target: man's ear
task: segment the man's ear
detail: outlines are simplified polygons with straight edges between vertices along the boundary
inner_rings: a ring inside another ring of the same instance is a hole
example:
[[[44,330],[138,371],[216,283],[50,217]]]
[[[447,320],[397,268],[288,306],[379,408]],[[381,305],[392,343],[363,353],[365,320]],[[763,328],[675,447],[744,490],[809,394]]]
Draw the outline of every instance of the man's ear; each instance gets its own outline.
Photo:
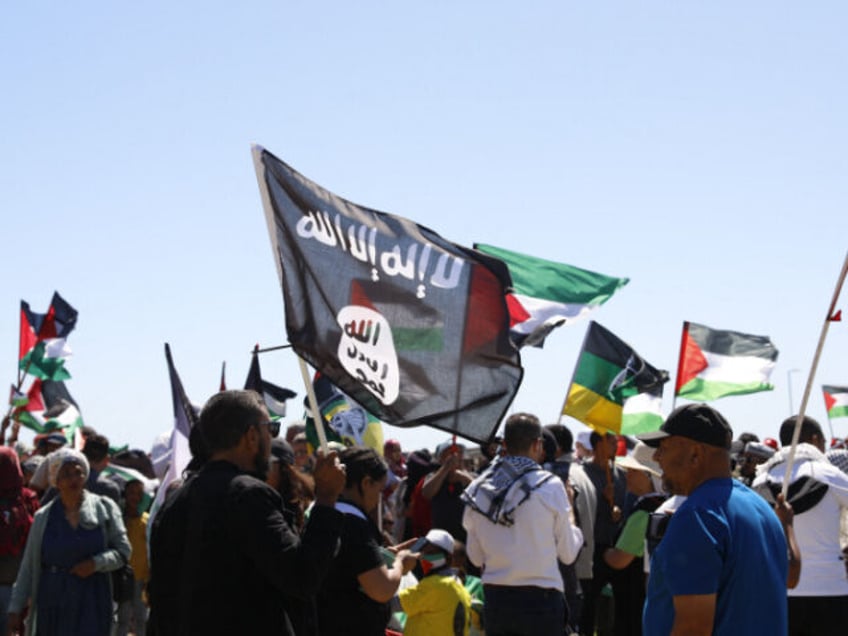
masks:
[[[259,443],[259,432],[256,426],[250,426],[245,433],[242,438],[242,443],[244,443],[248,449],[252,450],[258,447]]]

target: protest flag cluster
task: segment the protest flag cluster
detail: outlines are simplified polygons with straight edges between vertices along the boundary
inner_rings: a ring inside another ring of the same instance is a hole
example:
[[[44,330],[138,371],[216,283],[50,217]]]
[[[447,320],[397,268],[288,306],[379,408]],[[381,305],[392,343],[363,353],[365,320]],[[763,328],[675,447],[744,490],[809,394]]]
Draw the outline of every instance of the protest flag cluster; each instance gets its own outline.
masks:
[[[71,376],[65,365],[67,358],[72,354],[66,340],[77,324],[78,312],[58,292],[54,293],[46,313],[34,312],[27,301],[22,300],[20,307],[20,325],[17,385],[12,385],[10,396],[10,419],[15,422],[15,427],[24,426],[39,434],[57,430],[63,432],[69,441],[73,443],[75,432],[84,424],[77,404],[70,394],[65,383]],[[13,438],[17,438],[17,431],[13,428]]]

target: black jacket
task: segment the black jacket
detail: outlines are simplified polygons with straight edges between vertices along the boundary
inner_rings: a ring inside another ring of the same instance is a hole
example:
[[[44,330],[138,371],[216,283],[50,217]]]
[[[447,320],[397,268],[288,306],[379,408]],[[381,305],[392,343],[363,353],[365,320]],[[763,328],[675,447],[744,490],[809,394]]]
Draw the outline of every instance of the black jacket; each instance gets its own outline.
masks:
[[[314,507],[302,537],[298,537],[283,517],[280,496],[274,489],[228,462],[216,461],[208,464],[169,498],[154,519],[151,537],[151,581],[149,587],[151,610],[148,633],[157,636],[185,635],[294,634],[285,607],[287,597],[306,599],[315,594],[336,553],[344,516],[336,510],[320,506]]]

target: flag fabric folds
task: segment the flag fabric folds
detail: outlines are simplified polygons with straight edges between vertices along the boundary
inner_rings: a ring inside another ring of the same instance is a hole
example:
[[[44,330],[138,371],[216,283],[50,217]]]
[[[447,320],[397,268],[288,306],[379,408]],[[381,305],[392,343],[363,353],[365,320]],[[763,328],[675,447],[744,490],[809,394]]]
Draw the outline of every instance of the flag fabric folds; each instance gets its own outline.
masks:
[[[822,387],[828,418],[831,419],[842,417],[848,417],[848,387],[843,386],[823,385]]]
[[[662,425],[661,406],[663,385],[668,379],[668,372],[654,368],[641,357],[627,344],[597,322],[591,321],[587,331],[582,349],[562,412],[598,430],[624,434],[634,434],[656,430]]]
[[[285,416],[286,412],[286,400],[295,397],[296,393],[288,389],[273,384],[262,379],[258,356],[258,351],[255,349],[252,355],[252,359],[247,378],[246,379],[244,388],[247,390],[253,390],[261,395],[272,419],[279,419]]]
[[[523,374],[518,352],[509,340],[509,317],[505,296],[511,280],[503,262],[447,241],[434,232],[406,219],[358,206],[318,186],[260,147],[254,147],[254,160],[285,304],[285,321],[288,338],[297,354],[380,420],[399,426],[429,425],[477,441],[486,441],[494,432],[513,399]]]
[[[572,324],[584,318],[608,300],[615,292],[628,283],[630,279],[612,277],[572,266],[514,252],[501,248],[483,244],[474,244],[477,250],[500,259],[507,264],[513,284],[513,290],[508,299],[511,322],[511,336],[518,346],[531,346],[542,347],[546,336],[555,328],[564,324]]]
[[[31,375],[44,380],[62,381],[71,378],[70,374],[64,366],[65,360],[72,353],[63,339],[40,340],[23,358],[20,362],[20,369]]]
[[[708,401],[727,396],[745,394],[774,389],[769,380],[778,358],[778,350],[767,336],[750,335],[733,331],[718,330],[688,321],[684,322],[675,394],[694,401]]]
[[[26,404],[20,406],[13,411],[12,417],[23,425],[39,434],[55,430],[60,430],[65,434],[69,442],[73,441],[74,432],[83,425],[82,417],[76,403],[70,395],[63,381],[49,381],[36,378],[31,385],[26,394]]]
[[[21,300],[19,359],[19,366],[24,372],[42,379],[60,381],[71,377],[64,367],[64,361],[71,353],[66,343],[66,339],[75,326],[79,313],[55,291],[48,311],[45,315],[33,312],[27,302]]]
[[[313,379],[313,386],[319,411],[325,423],[325,431],[328,441],[337,441],[348,446],[367,446],[383,455],[383,434],[381,421],[343,393],[323,374],[317,372]],[[307,397],[303,403],[306,410],[305,420],[307,440],[313,449],[319,447],[320,443]]]
[[[174,424],[169,445],[170,462],[166,473],[162,480],[151,509],[150,521],[161,506],[167,493],[169,484],[180,478],[191,458],[189,439],[191,430],[196,423],[197,415],[194,407],[187,397],[178,373],[174,365],[169,345],[165,342],[165,353],[171,388],[174,417]]]

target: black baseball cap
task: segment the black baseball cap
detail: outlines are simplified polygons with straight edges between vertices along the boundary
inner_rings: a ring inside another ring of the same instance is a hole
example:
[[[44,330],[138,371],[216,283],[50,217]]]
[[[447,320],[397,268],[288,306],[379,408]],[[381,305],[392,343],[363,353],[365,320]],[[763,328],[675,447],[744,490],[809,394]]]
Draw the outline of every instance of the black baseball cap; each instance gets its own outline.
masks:
[[[717,411],[705,404],[688,404],[676,408],[668,417],[658,431],[637,435],[637,439],[654,448],[658,447],[662,439],[672,436],[679,436],[710,445],[730,450],[731,446],[733,433],[728,421]]]

